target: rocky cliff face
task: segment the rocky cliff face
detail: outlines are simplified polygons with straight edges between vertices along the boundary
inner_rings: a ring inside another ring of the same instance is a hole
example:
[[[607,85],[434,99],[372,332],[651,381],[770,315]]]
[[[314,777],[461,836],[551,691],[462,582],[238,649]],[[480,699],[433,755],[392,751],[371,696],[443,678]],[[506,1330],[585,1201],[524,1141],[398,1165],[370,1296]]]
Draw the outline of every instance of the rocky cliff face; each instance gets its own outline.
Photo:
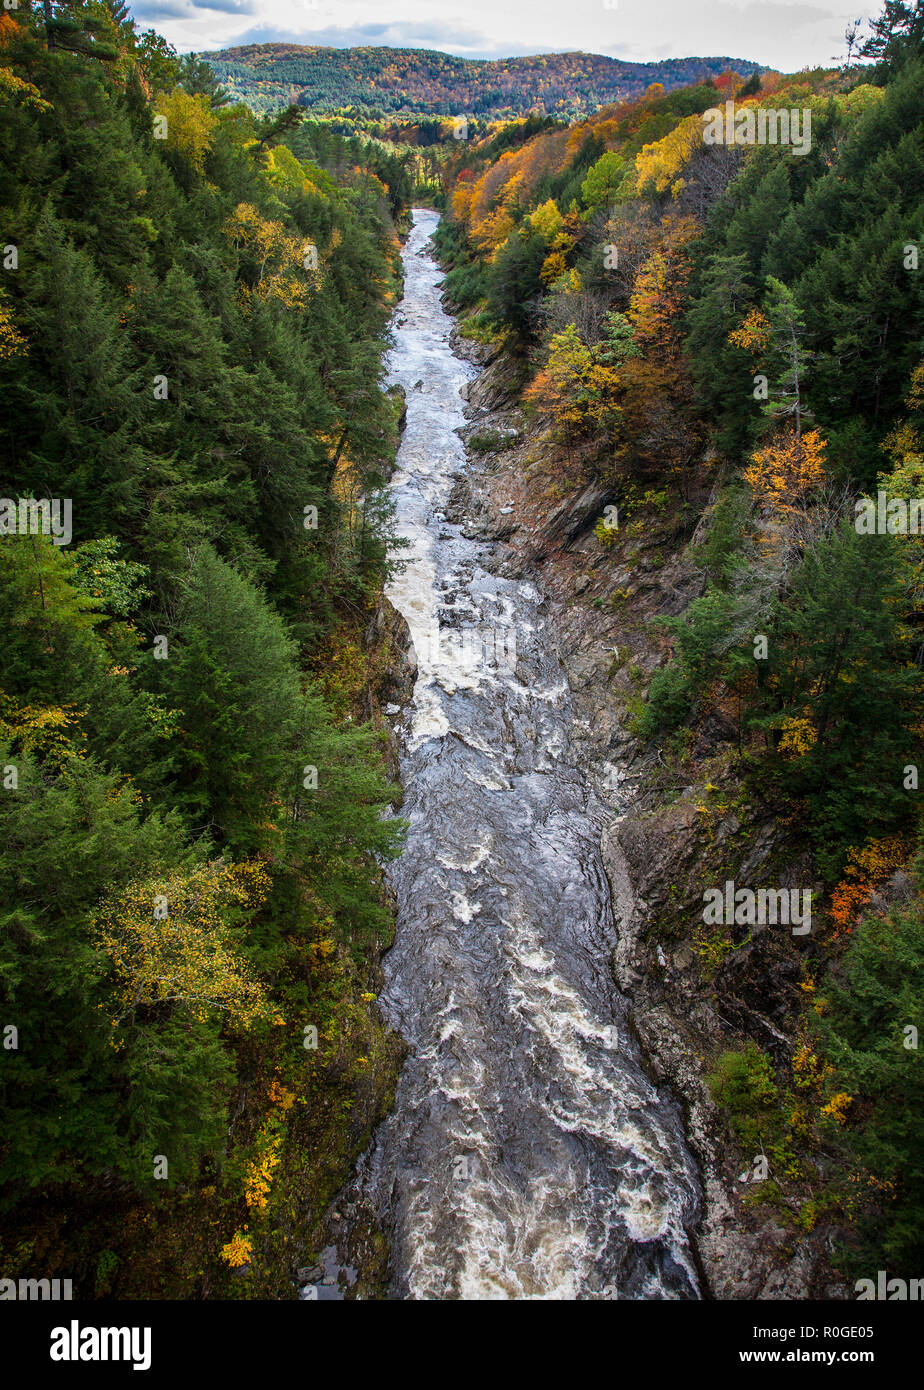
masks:
[[[788,1066],[795,1048],[804,965],[814,952],[810,937],[794,937],[786,926],[731,927],[725,937],[709,937],[702,925],[703,888],[727,881],[806,885],[807,866],[790,857],[784,828],[748,804],[732,770],[734,728],[718,709],[699,725],[683,760],[640,743],[630,730],[652,673],[664,658],[664,643],[646,621],[656,614],[679,614],[704,588],[694,552],[710,498],[699,495],[665,517],[646,512],[605,547],[593,531],[613,499],[603,485],[580,482],[565,492],[546,466],[541,430],[531,430],[517,404],[518,372],[510,360],[459,338],[456,351],[486,368],[469,389],[467,413],[472,467],[453,492],[451,521],[462,521],[469,535],[495,541],[495,566],[503,575],[528,577],[544,590],[553,608],[561,655],[574,697],[573,738],[587,776],[612,813],[601,843],[620,939],[612,964],[615,979],[630,1001],[633,1021],[654,1078],[671,1086],[685,1107],[689,1137],[703,1171],[704,1211],[697,1240],[706,1286],[714,1298],[792,1299],[848,1296],[829,1267],[830,1228],[801,1229],[785,1201],[776,1209],[747,1201],[754,1154],[741,1152],[705,1081],[721,1053],[751,1039],[775,1060]]]

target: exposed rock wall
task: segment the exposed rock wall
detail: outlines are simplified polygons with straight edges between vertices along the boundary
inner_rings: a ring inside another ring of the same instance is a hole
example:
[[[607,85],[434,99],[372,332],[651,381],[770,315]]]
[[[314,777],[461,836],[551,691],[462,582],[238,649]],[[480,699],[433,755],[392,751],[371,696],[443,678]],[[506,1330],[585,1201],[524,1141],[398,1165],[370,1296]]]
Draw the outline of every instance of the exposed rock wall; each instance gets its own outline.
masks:
[[[791,1056],[800,1000],[801,952],[814,950],[810,938],[794,938],[784,926],[751,927],[720,960],[706,960],[695,930],[701,921],[703,887],[732,878],[745,885],[770,878],[780,885],[805,885],[807,866],[788,857],[785,829],[749,805],[730,768],[735,727],[716,710],[697,732],[691,758],[680,772],[661,749],[644,748],[630,731],[630,720],[663,656],[663,644],[646,619],[681,612],[704,590],[702,573],[689,557],[709,496],[694,497],[685,512],[624,529],[613,545],[603,548],[593,531],[613,497],[604,485],[580,481],[564,491],[545,465],[542,424],[531,429],[516,401],[521,372],[509,360],[457,337],[456,351],[486,368],[468,390],[468,436],[474,436],[471,469],[454,489],[450,520],[463,522],[468,535],[493,541],[498,572],[531,578],[550,601],[575,709],[573,736],[587,777],[613,813],[601,841],[620,941],[612,964],[616,981],[630,1002],[633,1022],[654,1078],[671,1086],[685,1108],[689,1137],[701,1166],[705,1204],[696,1242],[709,1294],[718,1298],[798,1299],[848,1296],[827,1263],[832,1232],[820,1225],[806,1234],[764,1207],[746,1203],[751,1155],[739,1153],[705,1080],[720,1053],[750,1038],[780,1061]]]

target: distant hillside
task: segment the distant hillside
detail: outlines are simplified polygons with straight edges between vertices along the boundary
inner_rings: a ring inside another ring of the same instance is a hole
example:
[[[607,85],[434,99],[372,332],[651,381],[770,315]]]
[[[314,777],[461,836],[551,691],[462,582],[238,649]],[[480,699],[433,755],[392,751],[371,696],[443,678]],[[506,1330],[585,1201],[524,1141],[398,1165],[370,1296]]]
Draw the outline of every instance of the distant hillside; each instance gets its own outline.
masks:
[[[563,117],[579,116],[603,105],[641,94],[651,83],[661,82],[667,91],[718,75],[730,67],[745,77],[760,67],[751,61],[728,57],[694,57],[647,63],[626,62],[606,56],[578,52],[494,60],[473,60],[427,50],[379,48],[336,49],[286,44],[260,44],[200,54],[237,98],[259,111],[295,102],[317,113],[358,106],[387,113],[412,112],[448,116],[464,114],[491,118],[537,111]]]

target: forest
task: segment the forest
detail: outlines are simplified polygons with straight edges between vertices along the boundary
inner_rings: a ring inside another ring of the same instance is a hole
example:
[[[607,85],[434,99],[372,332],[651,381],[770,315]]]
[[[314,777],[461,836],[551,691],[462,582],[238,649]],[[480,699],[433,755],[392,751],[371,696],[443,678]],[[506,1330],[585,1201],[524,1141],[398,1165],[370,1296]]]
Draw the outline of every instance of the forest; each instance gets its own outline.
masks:
[[[412,203],[443,212],[435,240],[460,338],[506,368],[537,455],[527,486],[550,505],[589,486],[608,503],[591,532],[604,566],[628,537],[654,529],[698,576],[693,599],[652,616],[637,644],[657,649],[649,679],[613,663],[631,736],[678,785],[701,788],[703,826],[720,813],[778,828],[811,882],[816,932],[804,953],[786,1048],[745,1033],[710,1063],[709,1085],[730,1145],[770,1155],[775,1176],[746,1195],[804,1230],[838,1226],[837,1270],[919,1277],[924,1246],[924,1067],[917,1039],[924,999],[923,723],[924,540],[909,521],[924,490],[924,5],[888,0],[868,39],[839,66],[784,74],[739,58],[693,58],[638,65],[579,53],[481,63],[428,52],[271,44],[182,56],[116,0],[24,1],[0,12],[0,1105],[0,1262],[3,1276],[72,1277],[79,1298],[297,1298],[297,1267],[318,1255],[325,1212],[391,1104],[405,1049],[375,1006],[396,915],[384,872],[407,832],[382,700],[396,659],[383,590],[402,565],[388,490],[404,410],[384,367]],[[811,146],[706,140],[707,114],[731,101],[741,111],[810,112]],[[688,937],[709,994],[747,939],[734,922]]]
[[[79,1296],[294,1295],[288,1242],[297,1218],[306,1232],[345,1173],[393,1082],[397,1053],[374,1008],[377,960],[394,927],[381,869],[400,844],[401,825],[373,697],[391,653],[367,638],[391,564],[389,511],[382,488],[397,442],[397,405],[382,387],[387,320],[399,289],[396,223],[404,211],[402,163],[322,130],[299,128],[300,111],[262,120],[228,99],[206,66],[136,28],[120,4],[23,5],[0,14],[0,201],[4,266],[0,292],[0,449],[2,460],[0,753],[1,1257],[6,1277],[40,1268],[74,1277]],[[43,532],[17,498],[64,507],[72,522],[68,545]]]
[[[576,52],[497,60],[476,60],[422,50],[379,48],[314,48],[291,44],[263,44],[198,54],[237,98],[260,112],[293,102],[321,115],[353,107],[362,115],[406,114],[461,115],[491,119],[536,113],[567,119],[590,112],[600,105],[639,95],[655,80],[671,90],[733,67],[747,76],[759,65],[740,58],[717,57],[673,59],[649,63],[633,63],[601,55]]]
[[[810,871],[820,936],[802,966],[801,1009],[785,1065],[753,1036],[718,1059],[711,1086],[744,1153],[762,1144],[778,1174],[753,1200],[801,1206],[801,1229],[835,1217],[851,1229],[841,1267],[866,1259],[913,1274],[924,1253],[924,1076],[917,1041],[924,991],[924,860],[921,841],[922,543],[919,530],[900,521],[924,486],[924,294],[920,269],[924,223],[924,22],[921,6],[888,5],[861,51],[839,67],[794,75],[729,73],[674,93],[654,84],[642,97],[514,143],[490,133],[455,152],[446,217],[436,236],[447,268],[446,293],[463,314],[462,336],[512,363],[519,396],[543,444],[529,486],[556,499],[591,483],[610,504],[595,522],[602,555],[652,526],[700,573],[695,597],[679,610],[653,615],[638,642],[659,648],[651,680],[627,685],[626,716],[640,745],[650,747],[681,785],[699,781],[705,825],[718,808],[786,828],[790,856]],[[732,99],[740,111],[783,108],[811,112],[812,146],[707,141],[705,115]],[[741,928],[702,934],[691,941],[711,981],[750,937]],[[887,501],[895,521],[877,527],[868,520]]]

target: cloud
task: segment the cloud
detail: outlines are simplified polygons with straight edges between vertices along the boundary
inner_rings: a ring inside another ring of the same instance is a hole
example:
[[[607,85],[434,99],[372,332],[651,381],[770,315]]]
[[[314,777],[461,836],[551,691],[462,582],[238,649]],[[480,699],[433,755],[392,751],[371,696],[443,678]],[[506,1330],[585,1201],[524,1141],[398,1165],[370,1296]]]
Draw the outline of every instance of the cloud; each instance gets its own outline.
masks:
[[[569,51],[606,54],[636,62],[704,54],[742,56],[792,72],[809,62],[828,63],[842,45],[845,0],[708,0],[616,0],[578,0],[570,5],[537,4],[535,0],[465,0],[395,0],[387,7],[378,0],[136,0],[135,14],[156,27],[179,49],[204,51],[256,43],[293,43],[311,46],[427,48],[470,58],[498,58]]]
[[[428,21],[399,21],[376,22],[301,31],[274,25],[258,25],[226,41],[221,47],[236,47],[266,43],[293,43],[311,46],[339,48],[358,47],[380,47],[430,49],[475,58],[496,58],[554,52],[559,50],[545,45],[492,44],[484,34],[475,30]]]
[[[215,11],[230,14],[252,15],[258,13],[260,0],[204,0],[200,5],[193,0],[140,0],[131,7],[132,17],[141,23],[166,19],[181,20],[189,20],[203,17],[204,12]]]

